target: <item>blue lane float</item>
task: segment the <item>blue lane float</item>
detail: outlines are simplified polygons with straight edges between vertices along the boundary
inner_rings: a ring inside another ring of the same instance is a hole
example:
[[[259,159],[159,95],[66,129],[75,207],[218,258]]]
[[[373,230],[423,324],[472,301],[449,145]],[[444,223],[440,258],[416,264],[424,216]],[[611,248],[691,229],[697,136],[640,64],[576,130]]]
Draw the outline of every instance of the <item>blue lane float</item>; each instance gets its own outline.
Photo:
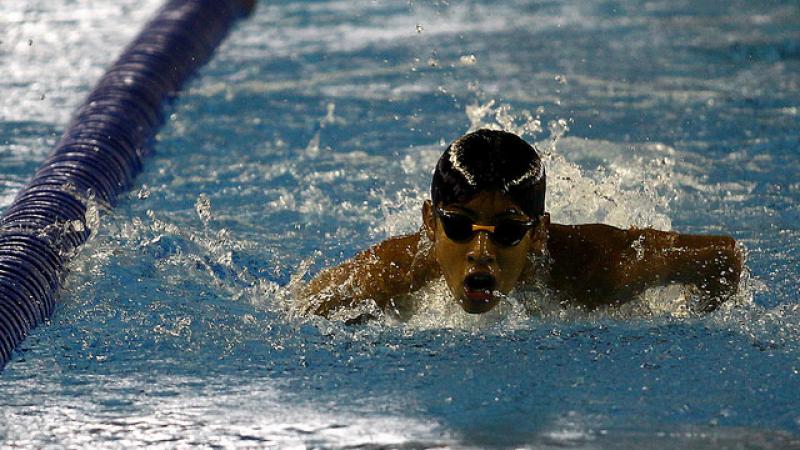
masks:
[[[33,328],[49,318],[53,311],[68,259],[87,239],[91,232],[86,220],[87,204],[91,199],[113,208],[119,194],[130,189],[134,178],[142,169],[142,160],[163,120],[163,108],[198,68],[206,62],[236,20],[250,14],[256,0],[171,0],[164,5],[99,81],[84,103],[77,111],[55,148],[0,218],[0,370],[11,357],[15,348]]]

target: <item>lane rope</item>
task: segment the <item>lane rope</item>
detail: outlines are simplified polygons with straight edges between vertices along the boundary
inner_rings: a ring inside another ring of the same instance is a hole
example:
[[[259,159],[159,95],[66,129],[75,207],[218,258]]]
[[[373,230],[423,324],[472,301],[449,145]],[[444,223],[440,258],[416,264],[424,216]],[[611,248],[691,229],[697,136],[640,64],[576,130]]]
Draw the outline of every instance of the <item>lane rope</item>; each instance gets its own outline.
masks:
[[[0,371],[6,365],[17,345],[37,326],[49,318],[53,312],[68,260],[88,238],[91,232],[86,216],[88,203],[93,200],[111,208],[116,204],[118,195],[130,189],[157,132],[163,122],[164,108],[196,70],[206,62],[235,22],[251,13],[256,0],[169,0],[146,25],[97,83],[82,106],[78,108],[62,136],[48,157],[0,218]]]

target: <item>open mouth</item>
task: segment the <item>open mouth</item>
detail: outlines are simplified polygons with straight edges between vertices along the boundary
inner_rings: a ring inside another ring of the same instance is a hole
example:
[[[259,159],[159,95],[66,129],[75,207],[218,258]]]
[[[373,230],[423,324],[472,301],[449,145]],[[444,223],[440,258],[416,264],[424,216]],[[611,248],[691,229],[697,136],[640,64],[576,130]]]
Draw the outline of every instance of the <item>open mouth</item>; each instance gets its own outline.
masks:
[[[496,285],[496,280],[494,276],[488,273],[472,273],[465,278],[464,285],[464,291],[467,298],[472,301],[490,302],[494,297],[493,291]]]

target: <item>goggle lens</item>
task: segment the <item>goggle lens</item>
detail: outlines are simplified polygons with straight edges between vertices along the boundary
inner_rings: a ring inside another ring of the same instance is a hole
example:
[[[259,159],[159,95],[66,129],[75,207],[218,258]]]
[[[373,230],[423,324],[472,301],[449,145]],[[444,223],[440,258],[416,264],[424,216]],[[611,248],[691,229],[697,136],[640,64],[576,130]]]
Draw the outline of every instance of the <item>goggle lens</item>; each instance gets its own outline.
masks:
[[[518,244],[524,237],[527,231],[530,229],[531,225],[512,220],[505,220],[500,222],[496,225],[495,232],[490,235],[498,245],[513,246]]]
[[[536,223],[535,221],[523,222],[518,220],[508,219],[502,219],[494,223],[494,230],[489,232],[491,240],[499,245],[510,247],[518,244],[524,237],[527,231],[533,227]],[[477,231],[473,228],[477,225],[471,218],[463,214],[456,213],[438,210],[438,214],[440,218],[445,233],[448,238],[457,242],[465,242],[471,240]]]
[[[464,242],[472,239],[474,233],[472,229],[473,221],[467,216],[460,214],[454,214],[441,212],[439,214],[444,231],[448,238],[457,242]]]

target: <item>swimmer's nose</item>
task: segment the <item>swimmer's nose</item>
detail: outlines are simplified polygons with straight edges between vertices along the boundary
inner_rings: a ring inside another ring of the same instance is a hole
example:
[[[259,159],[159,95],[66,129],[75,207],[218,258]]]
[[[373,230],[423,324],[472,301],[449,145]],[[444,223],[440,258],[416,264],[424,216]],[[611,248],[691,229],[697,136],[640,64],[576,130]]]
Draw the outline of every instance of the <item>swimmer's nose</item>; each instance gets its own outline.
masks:
[[[471,247],[467,255],[468,262],[478,265],[484,265],[492,263],[495,261],[495,251],[494,246],[490,241],[488,232],[484,231],[479,231],[471,243]]]

